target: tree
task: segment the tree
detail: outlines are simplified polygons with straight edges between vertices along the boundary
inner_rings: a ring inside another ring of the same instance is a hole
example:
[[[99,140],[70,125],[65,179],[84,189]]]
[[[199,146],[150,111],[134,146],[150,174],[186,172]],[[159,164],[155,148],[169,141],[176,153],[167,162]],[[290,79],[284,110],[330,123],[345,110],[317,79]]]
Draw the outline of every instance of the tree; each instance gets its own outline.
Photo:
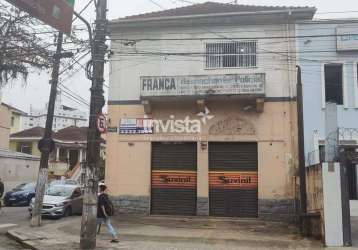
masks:
[[[11,80],[22,79],[26,81],[28,74],[35,69],[41,70],[49,68],[52,63],[52,55],[54,54],[57,30],[55,31],[35,18],[11,5],[4,2],[0,4],[0,88]],[[65,39],[72,41],[67,43],[75,46],[75,50],[79,53],[88,50],[88,41],[80,39],[77,35],[74,34],[70,37]],[[69,64],[69,60],[63,60],[61,65]],[[72,69],[71,66],[66,69]]]
[[[43,40],[39,34],[38,30],[41,25],[39,21],[25,13],[5,3],[0,3],[0,87],[6,84],[9,80],[21,78],[26,79],[30,69],[31,68],[41,69],[50,67],[50,55],[51,53],[49,49],[50,45]]]

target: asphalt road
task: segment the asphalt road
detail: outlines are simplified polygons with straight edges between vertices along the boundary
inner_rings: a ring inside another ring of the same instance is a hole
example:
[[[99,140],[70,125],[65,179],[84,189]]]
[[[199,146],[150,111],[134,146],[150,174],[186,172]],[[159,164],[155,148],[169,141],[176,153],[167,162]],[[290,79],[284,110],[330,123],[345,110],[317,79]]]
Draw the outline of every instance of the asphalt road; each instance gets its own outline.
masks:
[[[28,209],[27,207],[2,207],[0,211],[0,225],[3,224],[16,224],[19,226],[28,225],[30,222],[30,218],[29,214]],[[4,234],[0,234],[0,250],[8,250],[27,249],[22,246],[14,241],[10,239]],[[43,219],[43,224],[53,223],[57,221],[55,220],[47,219]]]
[[[2,207],[0,211],[0,224],[5,224],[9,223],[13,224],[24,225],[28,224],[30,220],[29,214],[27,208],[28,207]]]
[[[9,224],[26,225],[28,224],[30,220],[28,210],[27,212],[27,207],[2,207],[0,211],[0,225],[3,224]],[[21,245],[10,239],[4,234],[0,234],[0,250],[9,250],[26,249],[21,246]]]

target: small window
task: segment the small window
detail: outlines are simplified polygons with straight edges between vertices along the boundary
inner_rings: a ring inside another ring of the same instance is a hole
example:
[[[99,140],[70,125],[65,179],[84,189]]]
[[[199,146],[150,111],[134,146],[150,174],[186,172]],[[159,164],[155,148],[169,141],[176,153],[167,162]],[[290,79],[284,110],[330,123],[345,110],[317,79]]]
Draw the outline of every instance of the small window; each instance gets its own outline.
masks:
[[[11,120],[11,127],[13,127],[15,123],[15,119],[12,115]]]
[[[324,66],[325,84],[325,98],[326,102],[331,102],[335,103],[339,105],[343,105],[343,65],[341,64],[329,64]]]
[[[28,125],[31,127],[34,125],[31,123]]]
[[[19,152],[27,154],[32,154],[32,143],[19,143],[18,142],[16,151]]]
[[[243,67],[241,68],[256,67],[257,65],[257,41],[247,41],[243,42],[236,42],[214,43],[210,43],[206,44],[206,68],[232,68]]]

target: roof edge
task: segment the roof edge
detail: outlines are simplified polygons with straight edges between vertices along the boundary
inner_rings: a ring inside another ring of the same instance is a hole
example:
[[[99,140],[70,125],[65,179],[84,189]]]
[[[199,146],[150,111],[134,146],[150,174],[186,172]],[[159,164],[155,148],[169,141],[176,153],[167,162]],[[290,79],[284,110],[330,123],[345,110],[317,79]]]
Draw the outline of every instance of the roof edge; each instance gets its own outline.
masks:
[[[112,20],[108,23],[113,26],[122,24],[126,24],[139,23],[151,21],[159,21],[174,20],[178,20],[192,18],[214,17],[231,16],[237,16],[254,15],[252,14],[259,15],[266,15],[284,13],[312,13],[312,18],[318,9],[314,7],[301,7],[296,9],[294,8],[289,8],[281,10],[260,11],[238,12],[215,13],[204,14],[194,15],[170,16],[159,17],[137,18],[125,19],[127,18],[121,18]]]

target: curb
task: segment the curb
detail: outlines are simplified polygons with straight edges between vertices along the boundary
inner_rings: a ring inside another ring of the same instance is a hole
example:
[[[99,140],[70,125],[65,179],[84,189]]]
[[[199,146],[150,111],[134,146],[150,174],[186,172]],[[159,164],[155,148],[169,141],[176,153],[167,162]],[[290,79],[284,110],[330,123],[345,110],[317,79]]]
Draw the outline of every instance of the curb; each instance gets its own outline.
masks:
[[[10,239],[14,240],[22,245],[27,248],[34,250],[38,250],[38,248],[37,248],[31,244],[26,242],[26,240],[24,240],[20,237],[17,234],[14,230],[11,230],[6,233],[6,234]]]
[[[6,234],[8,231],[13,229],[17,227],[19,225],[15,224],[7,223],[9,224],[0,224],[0,234]]]

